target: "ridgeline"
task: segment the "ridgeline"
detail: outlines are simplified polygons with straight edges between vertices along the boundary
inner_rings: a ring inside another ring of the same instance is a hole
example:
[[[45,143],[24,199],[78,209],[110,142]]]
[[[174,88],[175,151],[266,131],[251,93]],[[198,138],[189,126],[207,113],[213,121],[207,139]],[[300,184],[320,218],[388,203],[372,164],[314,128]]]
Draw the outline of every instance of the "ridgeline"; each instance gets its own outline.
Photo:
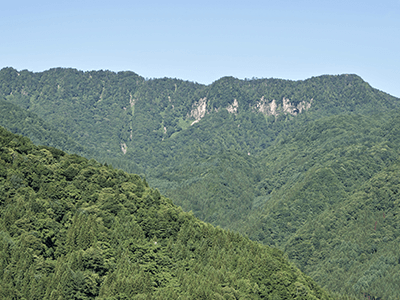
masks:
[[[147,80],[132,72],[91,71],[87,72],[59,68],[37,73],[6,68],[0,71],[0,124],[12,132],[27,136],[37,145],[46,145],[95,160],[126,172],[139,174],[151,187],[156,188],[184,211],[190,211],[203,221],[247,236],[251,239],[285,251],[291,261],[323,287],[343,295],[371,295],[376,298],[395,299],[400,292],[395,280],[400,272],[400,257],[395,245],[400,242],[398,180],[400,138],[400,99],[373,88],[355,74],[325,75],[299,81],[272,79],[241,80],[231,77],[224,77],[207,86],[183,80],[166,78]]]

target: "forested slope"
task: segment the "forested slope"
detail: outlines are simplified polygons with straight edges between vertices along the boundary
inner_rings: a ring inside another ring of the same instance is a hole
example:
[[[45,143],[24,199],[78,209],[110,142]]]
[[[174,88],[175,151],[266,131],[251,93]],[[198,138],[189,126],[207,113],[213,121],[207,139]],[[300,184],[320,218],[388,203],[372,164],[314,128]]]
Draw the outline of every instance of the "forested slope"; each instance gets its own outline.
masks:
[[[390,114],[365,116],[352,114],[326,118],[313,122],[306,128],[299,129],[263,154],[264,178],[258,184],[258,190],[255,194],[255,203],[264,203],[263,210],[255,210],[243,225],[251,238],[284,249],[292,260],[296,261],[302,270],[330,289],[356,295],[366,292],[382,299],[396,299],[399,292],[398,284],[398,276],[400,269],[400,255],[396,249],[400,236],[398,229],[399,189],[398,173],[399,159],[399,111]]]
[[[47,123],[43,126],[56,128],[84,148],[84,152],[79,152],[87,157],[110,163],[116,167],[145,176],[148,181],[186,210],[191,210],[198,216],[217,225],[237,229],[237,223],[232,223],[232,218],[243,220],[253,206],[255,188],[262,175],[256,156],[296,129],[307,127],[308,122],[327,116],[351,112],[365,114],[389,111],[399,106],[399,100],[373,88],[356,75],[320,76],[301,81],[274,79],[239,80],[232,77],[224,77],[207,86],[182,80],[165,78],[147,80],[132,72],[93,71],[89,72],[58,68],[38,73],[5,68],[0,71],[0,94],[6,101],[35,114]],[[39,139],[27,129],[19,132],[35,140],[36,144],[50,145],[46,139]],[[5,128],[13,130],[15,125],[3,121]],[[227,159],[226,151],[234,154],[235,159]],[[72,147],[60,147],[64,150],[76,153]],[[234,160],[237,167],[230,166]],[[222,172],[226,175],[218,176]]]
[[[51,126],[46,122],[35,114],[24,109],[15,104],[10,103],[10,102],[0,98],[0,126],[7,126],[13,133],[22,134],[26,136],[29,136],[32,141],[37,144],[43,144],[54,147],[61,148],[69,152],[82,154],[88,152],[65,133],[58,130],[56,126]]]
[[[236,233],[216,228],[195,218],[192,214],[184,212],[156,190],[149,188],[146,182],[139,177],[76,155],[70,155],[56,148],[35,146],[27,138],[10,133],[0,127],[0,298],[5,299],[329,299],[328,295],[284,257],[281,251],[256,243]]]
[[[389,251],[398,239],[396,223],[397,196],[394,192],[382,200],[383,209],[372,202],[386,185],[378,178],[389,178],[391,192],[396,190],[396,175],[400,149],[399,110],[400,100],[373,88],[356,75],[320,76],[301,81],[270,79],[241,80],[230,77],[224,77],[207,86],[177,79],[145,79],[132,72],[91,71],[87,72],[60,68],[38,73],[6,68],[0,71],[0,95],[13,113],[8,115],[8,108],[3,109],[2,124],[9,129],[31,137],[36,144],[55,145],[71,153],[77,153],[140,175],[175,203],[205,221],[246,234],[252,239],[287,251],[289,258],[321,284],[335,291],[359,296],[364,293],[385,299],[397,299],[400,289],[396,285],[399,263],[395,253]],[[380,181],[374,195],[369,187]],[[60,145],[54,143],[53,137],[61,136]],[[36,129],[31,131],[29,124],[34,124]],[[354,208],[357,201],[362,202]]]

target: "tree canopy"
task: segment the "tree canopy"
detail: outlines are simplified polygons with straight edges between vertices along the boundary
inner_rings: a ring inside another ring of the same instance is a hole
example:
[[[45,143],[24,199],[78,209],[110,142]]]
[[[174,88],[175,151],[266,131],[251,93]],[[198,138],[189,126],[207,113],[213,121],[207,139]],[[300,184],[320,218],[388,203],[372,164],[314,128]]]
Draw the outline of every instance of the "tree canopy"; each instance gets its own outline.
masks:
[[[139,177],[97,162],[50,147],[33,145],[27,138],[10,133],[0,127],[0,294],[3,299],[281,299],[329,299],[328,294],[317,286],[315,282],[290,263],[280,250],[259,244],[231,231],[227,231],[198,220],[193,214],[184,212]]]
[[[286,251],[290,260],[323,286],[342,294],[365,295],[395,299],[400,292],[397,284],[390,278],[396,278],[399,266],[393,247],[398,241],[396,222],[397,199],[396,172],[399,159],[399,110],[400,100],[374,88],[354,74],[326,75],[299,81],[268,79],[241,80],[231,77],[224,77],[207,86],[177,79],[165,78],[148,80],[132,72],[92,71],[88,72],[59,68],[37,73],[6,68],[0,71],[0,124],[13,132],[28,136],[35,144],[56,147],[70,154],[74,153],[140,176],[174,203],[204,221],[248,236],[254,240]],[[73,165],[64,177],[72,178],[81,171]]]

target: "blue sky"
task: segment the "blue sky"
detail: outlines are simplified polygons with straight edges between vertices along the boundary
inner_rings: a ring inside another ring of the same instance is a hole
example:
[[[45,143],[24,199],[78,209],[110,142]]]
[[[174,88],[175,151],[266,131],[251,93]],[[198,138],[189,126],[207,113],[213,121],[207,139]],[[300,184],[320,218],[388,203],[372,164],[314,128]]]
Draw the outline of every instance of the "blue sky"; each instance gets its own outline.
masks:
[[[118,71],[129,70],[148,78],[172,77],[208,84],[224,76],[233,76],[239,78],[280,78],[296,80],[324,74],[356,73],[374,87],[400,98],[400,0],[362,1],[343,0],[329,1],[325,0],[313,1],[297,0],[265,1],[206,1],[125,1],[121,0],[105,1],[25,1],[13,0],[0,2],[0,68],[10,66],[20,70],[43,71],[53,67],[72,67],[81,70],[107,70]]]

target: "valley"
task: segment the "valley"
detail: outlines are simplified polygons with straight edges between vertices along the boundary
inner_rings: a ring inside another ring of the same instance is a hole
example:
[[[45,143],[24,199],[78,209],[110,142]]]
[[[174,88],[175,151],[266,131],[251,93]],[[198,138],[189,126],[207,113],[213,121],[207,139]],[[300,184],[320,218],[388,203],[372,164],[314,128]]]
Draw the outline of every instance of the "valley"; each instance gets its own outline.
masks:
[[[168,198],[184,212],[188,212],[205,222],[244,236],[285,253],[290,261],[324,288],[337,294],[358,297],[363,293],[386,299],[395,299],[399,293],[400,256],[396,248],[400,240],[399,217],[399,199],[400,99],[373,88],[355,74],[324,75],[301,81],[270,79],[241,80],[231,77],[224,77],[207,86],[177,79],[146,79],[132,72],[93,71],[89,72],[58,68],[39,73],[5,68],[0,71],[0,125],[14,133],[26,136],[35,144],[58,148],[67,153],[79,155],[116,169],[135,174],[149,186]]]

